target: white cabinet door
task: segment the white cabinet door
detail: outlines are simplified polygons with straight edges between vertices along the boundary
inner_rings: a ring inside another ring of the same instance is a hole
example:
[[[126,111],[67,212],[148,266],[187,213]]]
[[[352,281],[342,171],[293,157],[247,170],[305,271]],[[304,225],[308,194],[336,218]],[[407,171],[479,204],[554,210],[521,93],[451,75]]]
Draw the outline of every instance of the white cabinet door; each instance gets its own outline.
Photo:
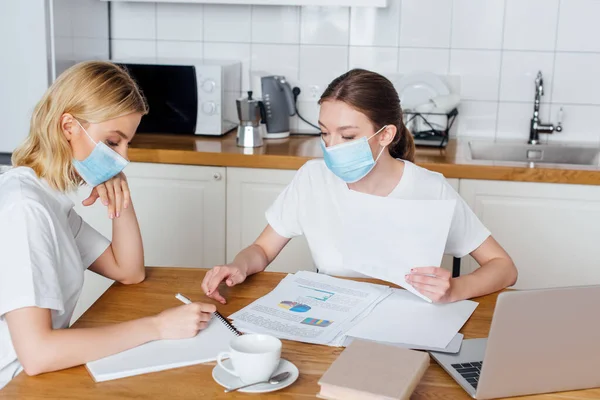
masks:
[[[146,266],[169,266],[209,268],[225,262],[226,168],[142,163],[131,163],[125,171],[127,176],[140,226],[144,245]]]
[[[225,184],[226,169],[221,168],[156,164],[132,163],[125,169],[142,234],[146,266],[211,267],[225,262]],[[112,235],[112,222],[107,216],[106,208],[100,202],[90,207],[83,207],[80,202],[89,195],[90,189],[84,186],[71,196],[75,204],[75,208],[85,221],[109,239]],[[95,302],[113,282],[90,271],[86,271],[84,287],[72,320],[72,323]]]
[[[461,180],[460,185],[461,194],[492,234],[512,257],[519,271],[519,278],[515,287],[521,289],[600,284],[600,248],[598,244],[600,237],[600,186],[491,181]],[[471,260],[464,268],[471,272],[477,265]]]
[[[227,173],[227,261],[231,262],[239,251],[253,243],[266,226],[265,212],[294,177],[296,171],[238,168],[228,168]],[[314,270],[314,263],[304,236],[292,239],[267,270],[293,273],[299,270]]]

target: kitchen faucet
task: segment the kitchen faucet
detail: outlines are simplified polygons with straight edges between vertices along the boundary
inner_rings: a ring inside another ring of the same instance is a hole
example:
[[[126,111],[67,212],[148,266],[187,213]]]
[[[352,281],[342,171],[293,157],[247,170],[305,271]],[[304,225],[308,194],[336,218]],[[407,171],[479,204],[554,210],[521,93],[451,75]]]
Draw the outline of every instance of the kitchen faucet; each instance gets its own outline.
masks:
[[[535,82],[536,91],[535,96],[533,117],[530,124],[530,133],[528,143],[531,144],[539,144],[539,133],[550,134],[555,131],[559,132],[562,131],[562,124],[560,116],[556,127],[552,124],[543,124],[540,120],[539,115],[539,111],[541,100],[541,98],[544,94],[542,73],[539,70]],[[562,107],[561,112],[562,114]]]

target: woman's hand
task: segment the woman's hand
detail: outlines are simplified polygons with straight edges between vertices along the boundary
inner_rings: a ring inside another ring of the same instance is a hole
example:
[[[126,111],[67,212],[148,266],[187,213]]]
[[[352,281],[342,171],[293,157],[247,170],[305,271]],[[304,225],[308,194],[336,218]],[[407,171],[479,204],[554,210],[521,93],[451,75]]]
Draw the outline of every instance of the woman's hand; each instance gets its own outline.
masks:
[[[452,273],[445,269],[437,267],[419,267],[417,268],[412,268],[410,274],[405,276],[405,280],[418,291],[435,303],[446,303],[453,302],[452,295]]]
[[[108,215],[110,219],[117,218],[119,217],[123,209],[127,209],[131,202],[130,192],[125,175],[122,172],[111,179],[95,187],[92,191],[89,197],[81,203],[85,206],[90,206],[94,204],[99,197],[103,203],[108,209]]]
[[[244,282],[247,276],[247,272],[246,268],[236,265],[231,264],[227,265],[216,266],[206,273],[201,286],[204,292],[207,296],[220,302],[220,303],[225,304],[226,302],[225,298],[219,293],[218,287],[221,282],[225,281],[226,285],[230,287]]]
[[[211,318],[211,314],[216,311],[216,306],[212,304],[200,303],[197,302],[165,310],[154,317],[154,321],[157,328],[160,339],[181,339],[193,337],[201,330],[205,329]]]

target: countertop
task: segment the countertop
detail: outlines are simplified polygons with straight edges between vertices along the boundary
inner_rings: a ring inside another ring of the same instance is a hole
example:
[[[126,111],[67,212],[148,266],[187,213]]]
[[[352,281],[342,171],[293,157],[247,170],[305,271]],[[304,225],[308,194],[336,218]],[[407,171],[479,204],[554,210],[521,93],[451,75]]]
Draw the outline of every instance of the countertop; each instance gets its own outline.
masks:
[[[318,136],[302,135],[293,135],[289,138],[264,140],[264,146],[257,148],[241,148],[236,145],[235,130],[221,137],[210,137],[187,135],[137,134],[130,147],[129,156],[132,162],[162,163],[207,166],[280,169],[297,170],[308,160],[321,157],[320,140]],[[448,178],[495,180],[600,185],[600,168],[596,166],[584,166],[548,164],[531,166],[527,163],[515,163],[478,161],[470,160],[466,140],[451,139],[445,149],[418,147],[416,154],[416,164],[433,171],[441,173]]]

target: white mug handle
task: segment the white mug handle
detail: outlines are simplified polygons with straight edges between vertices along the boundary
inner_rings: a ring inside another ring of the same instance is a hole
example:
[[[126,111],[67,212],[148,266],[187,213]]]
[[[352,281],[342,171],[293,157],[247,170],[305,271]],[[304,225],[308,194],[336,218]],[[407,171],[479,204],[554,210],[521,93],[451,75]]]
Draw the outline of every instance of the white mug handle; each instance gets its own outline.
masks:
[[[225,366],[224,365],[222,361],[225,357],[231,359],[231,354],[228,352],[222,352],[218,354],[217,358],[217,362],[220,367],[232,375],[236,377],[240,377],[239,376],[234,370],[230,369]]]

